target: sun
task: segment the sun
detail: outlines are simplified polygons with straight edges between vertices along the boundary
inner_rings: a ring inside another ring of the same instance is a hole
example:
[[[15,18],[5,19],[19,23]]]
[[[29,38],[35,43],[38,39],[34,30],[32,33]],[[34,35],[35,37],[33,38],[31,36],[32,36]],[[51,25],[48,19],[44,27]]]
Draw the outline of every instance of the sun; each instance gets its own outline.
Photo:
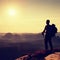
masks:
[[[16,15],[16,10],[14,9],[9,9],[8,12],[9,15],[12,16]]]

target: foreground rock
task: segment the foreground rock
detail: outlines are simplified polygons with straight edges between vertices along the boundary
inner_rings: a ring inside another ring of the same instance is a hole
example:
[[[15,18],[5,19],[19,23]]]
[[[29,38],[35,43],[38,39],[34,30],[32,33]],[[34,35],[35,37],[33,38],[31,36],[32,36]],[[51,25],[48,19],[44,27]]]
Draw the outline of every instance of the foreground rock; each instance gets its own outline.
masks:
[[[60,52],[56,52],[52,54],[49,54],[46,58],[45,56],[45,60],[60,60]]]
[[[39,51],[34,52],[36,53],[31,54],[31,53],[18,58],[15,60],[60,60],[60,50],[56,49],[58,50],[48,51],[41,50]]]

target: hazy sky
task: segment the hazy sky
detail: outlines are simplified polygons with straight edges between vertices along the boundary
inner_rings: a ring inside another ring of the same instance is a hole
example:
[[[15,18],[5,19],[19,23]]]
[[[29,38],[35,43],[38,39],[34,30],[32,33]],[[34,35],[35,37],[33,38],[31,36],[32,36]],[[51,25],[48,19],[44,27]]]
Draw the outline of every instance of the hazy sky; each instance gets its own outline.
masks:
[[[60,32],[60,0],[0,0],[0,32],[8,32],[23,33],[27,33],[25,32],[30,33],[37,33],[42,32],[43,28],[44,30],[45,22],[48,18],[49,19],[51,20],[51,25],[52,23],[56,24],[57,27],[59,32]]]

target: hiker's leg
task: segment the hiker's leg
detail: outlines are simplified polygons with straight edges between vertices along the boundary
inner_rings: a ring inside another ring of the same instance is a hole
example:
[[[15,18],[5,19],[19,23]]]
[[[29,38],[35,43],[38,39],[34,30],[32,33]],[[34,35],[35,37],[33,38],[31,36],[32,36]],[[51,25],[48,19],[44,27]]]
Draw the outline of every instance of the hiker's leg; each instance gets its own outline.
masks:
[[[50,49],[53,50],[53,47],[52,42],[53,41],[49,40]]]
[[[48,40],[45,39],[45,49],[48,50]]]

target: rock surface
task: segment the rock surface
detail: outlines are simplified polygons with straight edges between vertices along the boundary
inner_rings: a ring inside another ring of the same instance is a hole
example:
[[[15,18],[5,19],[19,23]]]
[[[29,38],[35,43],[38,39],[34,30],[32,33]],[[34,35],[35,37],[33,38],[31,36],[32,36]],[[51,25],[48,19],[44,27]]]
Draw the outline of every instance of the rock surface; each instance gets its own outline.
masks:
[[[42,51],[37,51],[34,53],[29,55],[25,55],[16,59],[17,60],[60,60],[60,50],[58,51],[59,50],[49,51],[40,50]]]
[[[51,54],[46,57],[45,56],[45,60],[60,60],[60,52],[56,52],[52,54]]]

